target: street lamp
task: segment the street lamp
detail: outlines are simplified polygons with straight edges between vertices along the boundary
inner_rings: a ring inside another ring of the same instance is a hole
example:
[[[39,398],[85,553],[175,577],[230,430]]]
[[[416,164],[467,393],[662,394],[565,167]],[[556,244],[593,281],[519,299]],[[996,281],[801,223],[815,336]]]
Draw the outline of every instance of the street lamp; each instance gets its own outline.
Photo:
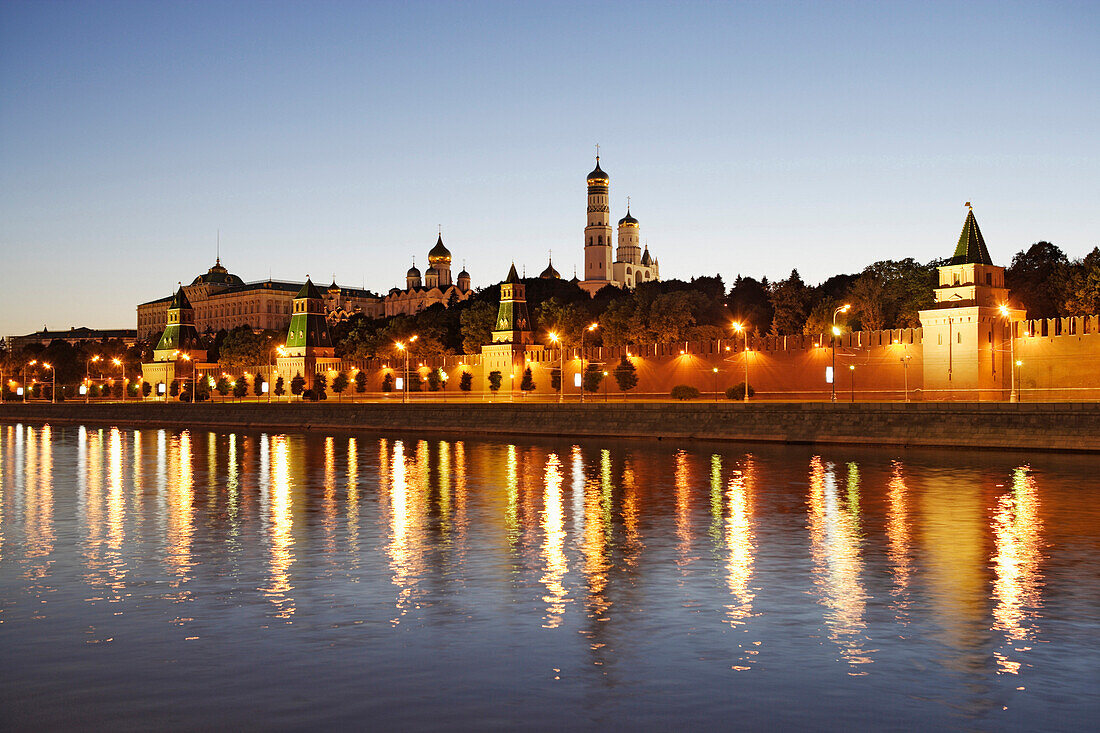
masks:
[[[832,347],[831,390],[831,401],[835,403],[836,399],[835,347],[837,337],[841,335],[841,331],[836,324],[836,318],[838,314],[848,312],[850,308],[850,304],[844,304],[834,310],[833,316],[832,335],[831,343]]]
[[[23,381],[24,395],[23,400],[24,402],[28,401],[29,396],[30,392],[27,388],[27,368],[30,366],[34,366],[38,364],[37,360],[32,360],[24,365],[23,372]]]
[[[712,369],[714,376],[714,393],[715,395],[714,400],[717,404],[718,400],[718,375],[719,371],[718,367],[713,367]]]
[[[122,394],[122,402],[125,402],[126,381],[125,378],[125,368],[121,359],[117,358],[112,358],[112,364],[120,368],[120,378],[123,387]]]
[[[396,342],[396,346],[404,355],[404,371],[402,383],[402,402],[407,404],[409,363],[409,351],[413,342],[417,340],[418,336],[414,335],[409,338],[409,342],[408,346],[401,342]]]
[[[1014,371],[1017,371],[1022,366],[1023,362],[1017,359],[1014,363]],[[1022,388],[1021,391],[1022,393]]]
[[[583,381],[585,372],[584,365],[585,360],[584,353],[584,343],[585,333],[593,331],[598,328],[598,323],[594,322],[582,330],[581,337],[580,371],[581,380],[580,403],[584,403],[584,385]]]
[[[749,385],[748,354],[749,349],[748,340],[748,330],[741,322],[734,322],[733,327],[736,332],[744,334],[744,350],[743,355],[745,374],[745,387],[743,397],[743,402],[747,402],[749,398]]]
[[[563,403],[564,379],[564,352],[561,340],[558,334],[551,331],[548,335],[550,340],[558,346],[559,354],[559,403]]]
[[[56,403],[56,370],[49,363],[43,362],[42,367],[51,371],[52,380],[51,393],[51,403]]]
[[[912,355],[905,354],[900,359],[903,366],[904,388],[904,400],[907,404],[909,401],[907,374],[909,362],[912,358]]]
[[[856,367],[853,365],[849,365],[851,376],[851,401],[854,405],[854,381],[855,377],[854,373]]]
[[[1018,397],[1016,387],[1016,381],[1015,377],[1016,373],[1015,365],[1017,365],[1014,355],[1014,324],[1009,320],[1010,312],[1007,305],[1003,304],[999,306],[1000,313],[1005,319],[1006,326],[1009,332],[1008,337],[1010,345],[1010,364],[1014,365],[1011,370],[1010,379],[1011,386],[1010,393],[1010,402],[1018,402]]]
[[[270,403],[271,399],[271,395],[274,389],[276,378],[278,374],[276,357],[275,356],[276,352],[281,357],[286,357],[288,352],[285,345],[278,345],[271,354],[272,362],[272,368],[270,377],[271,381],[268,392],[268,402]]]
[[[195,378],[195,363],[192,359],[191,355],[189,354],[180,354],[180,358],[185,361],[191,362],[192,368],[192,392],[191,396],[192,404],[197,404],[197,384]]]
[[[91,388],[90,375],[90,365],[101,360],[102,356],[96,355],[86,362],[86,378],[85,382],[86,388],[85,394],[86,400],[86,404],[89,404]]]

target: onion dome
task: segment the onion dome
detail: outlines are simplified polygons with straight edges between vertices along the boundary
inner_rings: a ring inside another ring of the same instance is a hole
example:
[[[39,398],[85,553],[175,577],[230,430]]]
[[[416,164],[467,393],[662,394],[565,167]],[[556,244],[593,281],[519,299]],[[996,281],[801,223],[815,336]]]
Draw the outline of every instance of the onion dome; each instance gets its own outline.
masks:
[[[458,274],[458,278],[463,278],[470,279],[470,274],[466,270],[465,268]]]
[[[650,254],[648,250],[648,245],[647,245],[642,256],[641,260],[641,264],[648,267],[652,265],[652,259]]]
[[[449,264],[451,261],[451,254],[447,248],[443,245],[442,238],[440,233],[437,242],[428,254],[428,260],[431,265],[436,265],[445,263]]]
[[[597,184],[601,183],[606,186],[609,182],[609,177],[601,168],[599,164],[599,155],[596,158],[596,165],[594,169],[587,177],[587,182],[590,184],[596,183]]]
[[[626,215],[618,221],[618,226],[631,226],[635,228],[639,226],[638,220],[633,217],[630,212],[629,207]]]
[[[407,277],[411,277],[420,278],[422,273],[413,265],[407,272]]]
[[[561,277],[559,273],[554,269],[552,263],[552,259],[548,263],[548,267],[538,276],[542,279],[560,279]]]
[[[340,288],[336,282],[334,277],[332,284],[328,287],[328,292],[332,293],[336,293],[340,292]]]
[[[428,268],[425,272],[425,277],[439,276],[440,270],[433,266]]]

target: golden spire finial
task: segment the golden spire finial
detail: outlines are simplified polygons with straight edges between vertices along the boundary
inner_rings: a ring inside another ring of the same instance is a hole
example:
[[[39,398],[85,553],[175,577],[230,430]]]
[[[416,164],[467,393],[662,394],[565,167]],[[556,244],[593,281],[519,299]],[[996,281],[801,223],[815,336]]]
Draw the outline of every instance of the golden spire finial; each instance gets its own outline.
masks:
[[[968,207],[969,210],[972,210],[972,206],[970,201],[966,201],[968,202],[965,202],[965,206]]]
[[[599,151],[599,144],[596,144],[596,156],[597,164],[599,161],[599,156],[600,158]]]

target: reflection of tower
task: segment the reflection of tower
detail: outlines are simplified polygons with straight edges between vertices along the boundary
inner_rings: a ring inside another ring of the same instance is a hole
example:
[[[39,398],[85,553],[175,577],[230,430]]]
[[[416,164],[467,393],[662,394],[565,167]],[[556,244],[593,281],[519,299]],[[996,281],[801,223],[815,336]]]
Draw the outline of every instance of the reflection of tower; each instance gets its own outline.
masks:
[[[587,224],[585,230],[585,280],[612,280],[612,231],[609,212],[609,176],[600,168],[598,155],[595,168],[587,177],[588,193]]]

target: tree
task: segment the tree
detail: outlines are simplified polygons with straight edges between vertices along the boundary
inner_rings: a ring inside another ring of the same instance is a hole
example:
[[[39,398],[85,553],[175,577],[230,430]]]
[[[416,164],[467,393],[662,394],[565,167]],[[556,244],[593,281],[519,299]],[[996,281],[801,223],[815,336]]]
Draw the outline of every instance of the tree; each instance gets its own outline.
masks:
[[[488,303],[482,302],[474,302],[463,309],[460,318],[460,331],[462,338],[462,346],[464,353],[471,354],[480,353],[481,346],[492,342],[491,332],[495,322],[497,308]]]
[[[529,365],[524,371],[521,381],[520,389],[524,392],[533,391],[536,387],[533,377],[532,369]]]
[[[386,393],[394,391],[394,376],[392,372],[386,372],[381,385],[382,392]]]
[[[259,373],[253,376],[252,386],[253,394],[258,397],[263,395],[263,385],[264,379]]]
[[[1060,248],[1046,241],[1041,241],[1016,254],[1005,272],[1005,283],[1014,299],[1024,305],[1030,319],[1051,318],[1062,315],[1061,307],[1065,300],[1064,285],[1069,264],[1068,258]]]
[[[751,277],[743,277],[738,274],[726,300],[729,309],[735,320],[759,335],[769,333],[774,312],[770,301],[770,286],[766,277],[759,281]]]
[[[854,283],[849,293],[850,302],[859,317],[862,329],[871,331],[883,329],[886,325],[888,316],[887,310],[891,307],[886,289],[881,278],[865,271]]]
[[[367,376],[365,371],[359,370],[357,372],[354,380],[356,393],[361,394],[366,393],[367,383]]]
[[[699,398],[700,394],[698,389],[689,385],[677,385],[672,388],[670,394],[673,398],[681,401]]]
[[[807,319],[810,291],[801,278],[797,269],[793,269],[788,279],[772,284],[769,296],[773,312],[771,331],[775,335],[797,334],[802,332]]]
[[[495,370],[489,373],[488,377],[488,381],[491,392],[495,394],[500,389],[502,382],[502,372]]]
[[[300,397],[305,389],[305,380],[299,371],[292,379],[290,385],[292,395]]]
[[[1066,270],[1062,289],[1063,293],[1062,312],[1068,316],[1080,316],[1100,313],[1100,247],[1094,249],[1081,260],[1073,262]]]
[[[281,397],[286,393],[284,378],[280,375],[276,380],[274,387],[274,395],[277,397]]]
[[[247,395],[248,391],[248,383],[245,377],[239,377],[233,381],[233,396],[239,400]]]
[[[334,379],[332,385],[332,391],[338,395],[338,399],[342,400],[342,393],[346,390],[349,385],[349,378],[345,371],[340,371]]]
[[[589,362],[585,371],[582,383],[584,390],[591,393],[597,392],[604,377],[603,371],[601,367],[595,363]]]
[[[327,386],[328,388],[327,377],[322,373],[319,372],[315,374],[313,384],[311,389],[316,400],[323,400],[327,399]]]
[[[428,372],[427,379],[428,389],[433,392],[437,391],[441,388],[442,381],[439,369],[432,369]]]
[[[551,389],[556,392],[561,389],[562,379],[562,370],[556,366],[551,369]]]
[[[153,385],[148,382],[142,382],[141,389],[143,397],[148,398],[152,392]]]
[[[459,383],[460,390],[469,393],[472,389],[472,385],[473,381],[472,372],[468,371],[463,371]]]
[[[227,377],[223,376],[216,382],[216,391],[224,398],[228,395],[232,388],[232,386]]]
[[[746,382],[742,382],[734,386],[728,388],[725,393],[727,399],[735,401],[743,401],[745,397]],[[748,393],[749,397],[754,396],[755,392],[751,385],[747,385]]]
[[[174,380],[170,383],[169,390],[170,396],[177,397],[180,392],[180,384],[179,380]],[[108,397],[110,396],[110,384],[104,383],[101,388],[103,396]]]
[[[638,380],[636,367],[626,356],[622,356],[620,362],[614,369],[613,374],[620,390],[624,393],[631,390],[637,386]]]
[[[270,350],[276,338],[276,334],[271,331],[264,331],[257,333],[249,326],[238,326],[225,334],[218,344],[218,361],[220,365],[235,367],[248,367],[270,362]]]

